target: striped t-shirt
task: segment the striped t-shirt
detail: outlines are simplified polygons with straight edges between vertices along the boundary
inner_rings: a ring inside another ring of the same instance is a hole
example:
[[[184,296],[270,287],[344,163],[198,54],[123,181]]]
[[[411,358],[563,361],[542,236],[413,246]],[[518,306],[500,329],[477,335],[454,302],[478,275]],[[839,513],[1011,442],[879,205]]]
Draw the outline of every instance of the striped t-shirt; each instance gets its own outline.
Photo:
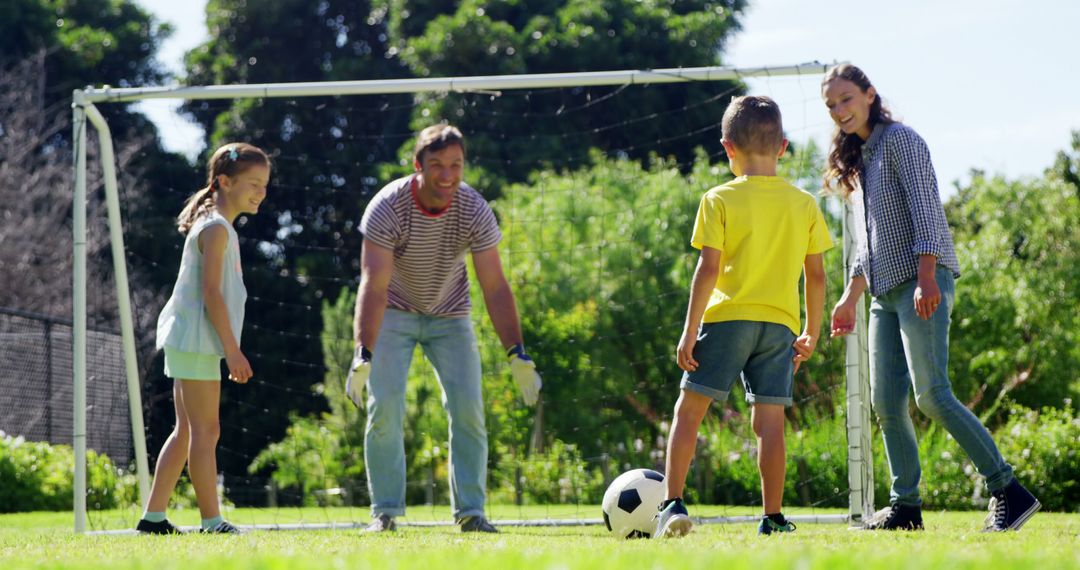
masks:
[[[362,218],[360,229],[366,239],[380,246],[393,250],[394,264],[388,291],[388,306],[399,310],[437,316],[468,316],[471,307],[465,259],[466,252],[478,252],[496,246],[502,237],[493,212],[487,202],[475,189],[462,182],[449,207],[438,214],[431,214],[422,208],[416,196],[418,179],[415,174],[391,182],[379,191],[369,204]]]

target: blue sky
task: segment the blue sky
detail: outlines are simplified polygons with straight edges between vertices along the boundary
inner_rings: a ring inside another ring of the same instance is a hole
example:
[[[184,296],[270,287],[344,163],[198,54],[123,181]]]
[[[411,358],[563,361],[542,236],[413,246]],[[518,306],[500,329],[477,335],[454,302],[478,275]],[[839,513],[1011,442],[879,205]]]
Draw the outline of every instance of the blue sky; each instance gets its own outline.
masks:
[[[1070,141],[1070,130],[1080,129],[1080,74],[1065,69],[1080,47],[1076,26],[1080,19],[1080,2],[1057,0],[911,0],[885,3],[832,0],[754,0],[743,18],[743,29],[725,51],[724,64],[742,67],[815,62],[849,61],[863,67],[897,117],[916,129],[928,141],[944,195],[950,195],[953,181],[965,181],[972,167],[1014,178],[1039,175]],[[752,92],[771,95],[780,103],[789,136],[796,142],[811,138],[826,146],[832,125],[818,94],[819,76],[748,81]],[[173,23],[177,33],[161,47],[160,60],[179,74],[183,53],[205,40],[204,0],[136,0],[161,20]],[[201,150],[200,131],[170,111],[177,102],[144,103],[142,108],[159,127],[167,148],[193,155]]]

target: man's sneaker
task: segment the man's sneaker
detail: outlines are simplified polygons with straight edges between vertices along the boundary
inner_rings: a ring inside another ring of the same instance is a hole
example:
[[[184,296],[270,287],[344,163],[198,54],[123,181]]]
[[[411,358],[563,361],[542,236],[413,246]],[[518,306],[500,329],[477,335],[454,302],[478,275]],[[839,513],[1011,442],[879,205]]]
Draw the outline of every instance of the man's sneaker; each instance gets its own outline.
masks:
[[[143,534],[161,535],[184,534],[180,529],[176,527],[166,519],[160,522],[152,522],[142,519],[137,523],[136,531]]]
[[[656,516],[657,521],[656,528],[653,534],[653,538],[663,538],[680,537],[689,533],[693,526],[682,498],[676,498],[661,503],[659,512]]]
[[[923,530],[924,528],[921,512],[922,507],[898,504],[893,504],[877,512],[863,525],[863,530]]]
[[[758,534],[767,536],[776,533],[784,533],[796,531],[796,525],[784,517],[782,524],[776,522],[768,516],[763,516],[758,528]]]
[[[387,514],[380,514],[372,520],[372,522],[362,531],[366,533],[392,532],[397,530],[396,523],[393,517]]]
[[[209,534],[242,534],[244,532],[227,521],[223,520],[213,527],[202,529],[200,533]]]
[[[485,533],[497,533],[499,532],[484,516],[476,515],[464,517],[458,521],[462,533],[476,532]]]
[[[1041,507],[1041,503],[1025,488],[1015,479],[1004,488],[993,492],[989,507],[989,513],[985,521],[984,532],[1002,532],[1010,530],[1019,530]]]

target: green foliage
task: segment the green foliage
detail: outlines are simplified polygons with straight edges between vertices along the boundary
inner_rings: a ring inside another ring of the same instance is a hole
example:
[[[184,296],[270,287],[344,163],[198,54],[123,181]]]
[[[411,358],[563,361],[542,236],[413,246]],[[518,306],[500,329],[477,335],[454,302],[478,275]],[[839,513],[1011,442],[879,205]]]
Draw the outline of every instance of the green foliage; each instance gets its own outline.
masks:
[[[579,450],[573,445],[556,440],[544,452],[522,457],[507,454],[502,456],[503,462],[496,467],[497,482],[489,492],[491,501],[496,503],[543,504],[596,504],[600,502],[606,489],[605,477],[601,470],[583,459]]]
[[[71,510],[73,503],[73,489],[74,453],[70,446],[27,441],[20,437],[12,437],[0,432],[0,513],[48,510]],[[133,475],[122,473],[107,457],[88,449],[86,479],[88,508],[99,510],[131,505],[138,502],[136,483]]]
[[[1080,367],[1080,295],[1076,292],[1080,277],[1080,202],[1076,188],[1051,171],[1042,179],[1008,181],[1000,177],[990,178],[979,174],[947,204],[947,214],[952,225],[962,271],[954,313],[950,352],[950,376],[959,399],[976,404],[976,412],[993,424],[1001,420],[1002,405],[1008,397],[1028,407],[1060,404],[1063,398],[1080,398],[1080,386],[1076,372]]]
[[[1080,481],[1077,476],[1080,472],[1080,419],[1069,401],[1063,408],[1046,407],[1036,410],[1015,406],[1010,408],[1008,421],[996,434],[1002,453],[1013,466],[1017,477],[1036,494],[1046,510],[1077,512],[1080,504]]]
[[[389,30],[395,51],[415,76],[429,77],[647,69],[717,65],[726,40],[740,27],[736,19],[746,6],[745,0],[660,2],[627,0],[464,1],[451,4],[436,0],[393,0],[389,14]],[[622,93],[623,87],[601,87],[519,93],[509,92],[493,96],[473,94],[419,94],[410,126],[415,129],[444,120],[461,126],[469,135],[470,161],[491,176],[492,185],[484,185],[496,195],[503,181],[522,182],[537,168],[576,169],[583,166],[580,157],[597,148],[648,163],[654,153],[688,166],[694,159],[695,146],[718,147],[717,120],[731,95],[741,94],[743,87],[736,82],[711,82],[698,85],[655,85]],[[614,93],[620,93],[615,105],[592,106]],[[677,120],[668,121],[644,119],[669,114]],[[633,128],[611,128],[632,123]]]

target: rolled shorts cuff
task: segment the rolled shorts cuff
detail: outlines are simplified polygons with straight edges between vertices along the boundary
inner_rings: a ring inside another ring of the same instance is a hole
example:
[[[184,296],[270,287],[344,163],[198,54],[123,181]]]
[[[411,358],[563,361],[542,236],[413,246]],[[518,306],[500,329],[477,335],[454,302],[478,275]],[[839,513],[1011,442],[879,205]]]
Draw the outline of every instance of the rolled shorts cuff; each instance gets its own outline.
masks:
[[[725,401],[729,395],[729,391],[722,391],[714,388],[691,382],[685,375],[680,383],[680,389],[694,392],[711,398],[718,401]]]
[[[793,398],[789,397],[756,395],[748,392],[745,399],[749,404],[755,404],[782,405],[786,407],[793,407]]]

